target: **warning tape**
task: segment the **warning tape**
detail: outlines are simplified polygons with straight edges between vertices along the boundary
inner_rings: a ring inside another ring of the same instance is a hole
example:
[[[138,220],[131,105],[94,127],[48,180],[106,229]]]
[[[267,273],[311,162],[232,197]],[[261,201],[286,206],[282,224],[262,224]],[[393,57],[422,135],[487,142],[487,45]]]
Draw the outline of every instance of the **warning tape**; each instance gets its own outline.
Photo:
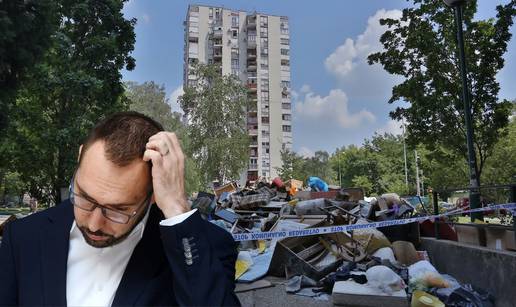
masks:
[[[503,209],[512,210],[516,210],[516,203],[508,203],[467,210],[458,212],[457,211],[436,215],[425,216],[402,219],[367,223],[362,224],[340,225],[322,227],[301,229],[302,230],[279,231],[257,232],[232,234],[235,241],[248,241],[255,240],[278,239],[293,237],[300,237],[314,235],[330,234],[361,229],[366,229],[387,227],[391,226],[408,224],[416,222],[421,222],[427,220],[440,218],[446,216],[489,211]]]

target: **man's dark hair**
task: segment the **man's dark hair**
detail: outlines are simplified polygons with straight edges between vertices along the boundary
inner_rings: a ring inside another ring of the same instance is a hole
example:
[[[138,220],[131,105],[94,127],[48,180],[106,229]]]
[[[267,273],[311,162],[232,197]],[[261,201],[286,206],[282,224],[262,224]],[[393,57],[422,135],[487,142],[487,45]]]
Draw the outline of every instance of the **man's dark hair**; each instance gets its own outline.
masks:
[[[142,158],[145,151],[146,144],[151,136],[159,132],[164,130],[161,124],[149,117],[140,113],[131,111],[121,112],[111,114],[96,124],[83,143],[81,154],[79,160],[80,165],[82,158],[89,147],[96,141],[103,141],[105,144],[105,153],[108,160],[119,166],[126,166],[136,159]]]

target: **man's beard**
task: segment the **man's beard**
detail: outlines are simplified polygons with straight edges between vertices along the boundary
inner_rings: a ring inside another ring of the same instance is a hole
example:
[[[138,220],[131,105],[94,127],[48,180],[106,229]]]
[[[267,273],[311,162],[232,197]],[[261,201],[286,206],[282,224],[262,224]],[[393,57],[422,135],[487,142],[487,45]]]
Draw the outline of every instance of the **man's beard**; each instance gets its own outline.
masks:
[[[125,240],[131,233],[134,229],[141,221],[144,217],[147,211],[148,207],[149,206],[145,206],[145,208],[130,229],[126,232],[118,237],[112,236],[114,235],[107,234],[99,230],[95,232],[91,232],[86,226],[81,226],[77,225],[82,234],[84,239],[86,243],[93,247],[98,248],[103,248],[113,246]],[[90,239],[87,234],[106,237],[106,239],[101,241],[95,240]]]

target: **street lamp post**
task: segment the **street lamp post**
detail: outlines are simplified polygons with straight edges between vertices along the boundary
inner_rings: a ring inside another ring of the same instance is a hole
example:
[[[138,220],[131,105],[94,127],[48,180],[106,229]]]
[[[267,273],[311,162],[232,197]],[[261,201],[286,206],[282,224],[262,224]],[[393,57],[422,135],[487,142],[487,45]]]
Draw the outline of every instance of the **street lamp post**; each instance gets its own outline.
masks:
[[[463,32],[463,23],[462,19],[463,11],[463,5],[469,0],[443,0],[446,4],[454,9],[457,32],[457,38],[459,50],[460,70],[462,82],[462,97],[464,106],[466,133],[468,156],[468,165],[470,176],[469,205],[471,209],[480,208],[480,198],[479,187],[477,177],[477,171],[476,156],[474,148],[473,139],[474,136],[472,122],[472,112],[468,88],[466,63],[465,58]],[[471,221],[480,216],[480,214],[471,214]]]

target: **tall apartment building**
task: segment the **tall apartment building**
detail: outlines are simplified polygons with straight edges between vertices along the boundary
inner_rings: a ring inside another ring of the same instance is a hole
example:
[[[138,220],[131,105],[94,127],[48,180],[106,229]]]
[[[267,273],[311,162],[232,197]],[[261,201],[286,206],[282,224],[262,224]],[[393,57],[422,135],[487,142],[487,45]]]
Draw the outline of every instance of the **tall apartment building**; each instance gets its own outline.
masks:
[[[247,87],[251,105],[247,111],[247,129],[251,139],[247,176],[247,180],[255,180],[259,177],[275,178],[277,174],[276,168],[282,165],[280,152],[283,148],[292,149],[292,119],[290,85],[290,44],[288,18],[283,16],[275,16],[258,13],[250,13],[217,7],[190,4],[185,21],[184,80],[185,86],[195,84],[195,77],[191,73],[191,63],[220,63],[222,75],[235,74]]]

